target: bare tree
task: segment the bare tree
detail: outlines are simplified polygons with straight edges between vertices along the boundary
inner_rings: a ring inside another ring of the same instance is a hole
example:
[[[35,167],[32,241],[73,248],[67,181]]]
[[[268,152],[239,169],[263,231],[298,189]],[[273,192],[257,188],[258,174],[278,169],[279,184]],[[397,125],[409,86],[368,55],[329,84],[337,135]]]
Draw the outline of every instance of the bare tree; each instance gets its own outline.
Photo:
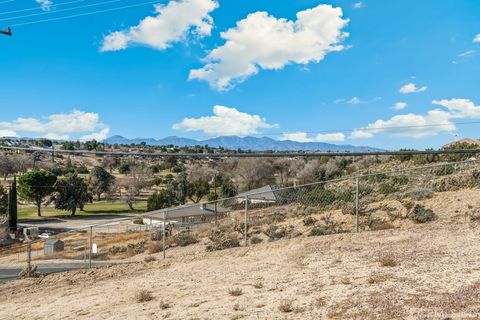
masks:
[[[261,187],[270,184],[274,183],[274,172],[273,167],[270,162],[264,159],[249,158],[247,159],[240,159],[235,169],[235,174],[236,172],[238,182],[242,190],[249,190]]]
[[[9,174],[14,174],[16,171],[14,162],[11,155],[3,154],[1,155],[0,156],[0,176],[2,176],[5,181]]]
[[[134,205],[138,196],[140,195],[141,191],[149,185],[149,179],[150,175],[148,169],[143,168],[138,166],[133,166],[135,167],[131,167],[129,174],[125,177],[120,180],[121,192],[121,197],[128,206],[130,210],[134,210]]]

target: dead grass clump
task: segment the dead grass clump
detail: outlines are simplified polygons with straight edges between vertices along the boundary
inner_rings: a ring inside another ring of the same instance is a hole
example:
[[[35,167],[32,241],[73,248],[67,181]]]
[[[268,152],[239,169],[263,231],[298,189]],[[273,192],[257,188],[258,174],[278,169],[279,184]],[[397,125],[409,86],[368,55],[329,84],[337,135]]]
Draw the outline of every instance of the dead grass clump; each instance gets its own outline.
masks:
[[[135,300],[139,303],[147,302],[153,300],[153,296],[151,292],[145,289],[140,289],[142,290],[137,291],[135,295]]]
[[[341,280],[341,283],[345,285],[350,285],[352,283],[350,279],[351,278],[345,277],[344,276]]]
[[[381,266],[386,267],[394,267],[398,265],[399,263],[397,259],[394,254],[390,253],[386,253],[380,255],[378,260]]]
[[[314,304],[316,308],[322,308],[326,306],[327,302],[327,300],[326,299],[322,297],[323,298],[318,298],[316,299]]]
[[[151,262],[156,261],[156,258],[153,256],[148,256],[144,258],[144,261],[148,263]]]
[[[163,245],[161,243],[155,242],[150,242],[148,245],[148,252],[151,254],[157,253],[163,251]]]
[[[231,296],[236,296],[234,297],[240,296],[244,293],[243,292],[241,288],[230,288],[232,289],[228,289],[230,290],[228,291]]]
[[[145,241],[141,241],[143,242],[129,244],[127,245],[127,249],[126,254],[131,257],[141,253],[145,252],[146,248],[145,247],[146,242]]]
[[[161,310],[163,310],[171,308],[171,305],[167,302],[166,302],[163,300],[161,300],[159,306]]]
[[[367,279],[367,283],[371,284],[375,284],[384,282],[392,278],[392,276],[391,274],[381,273],[372,273]]]
[[[284,299],[286,300],[282,300],[278,308],[281,312],[285,313],[289,313],[294,311],[293,305],[293,301],[292,300]]]
[[[260,289],[264,287],[264,286],[263,282],[259,281],[260,282],[256,282],[253,286],[255,287],[253,288]]]

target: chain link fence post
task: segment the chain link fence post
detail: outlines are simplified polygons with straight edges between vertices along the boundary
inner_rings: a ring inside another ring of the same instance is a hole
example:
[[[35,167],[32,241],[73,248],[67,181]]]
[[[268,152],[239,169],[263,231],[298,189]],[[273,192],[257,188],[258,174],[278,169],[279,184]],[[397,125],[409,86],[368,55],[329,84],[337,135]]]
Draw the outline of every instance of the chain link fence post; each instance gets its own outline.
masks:
[[[167,213],[166,209],[163,213],[162,233],[162,239],[163,255],[163,259],[166,259],[166,247],[165,243],[166,233],[166,211]]]
[[[245,199],[245,205],[244,222],[244,246],[247,247],[247,240],[248,224],[247,226],[248,218],[248,196],[246,196]]]
[[[32,271],[31,264],[31,240],[27,237],[27,256],[27,276],[30,277],[31,277],[31,269]]]
[[[356,227],[356,233],[360,233],[359,218],[360,209],[359,204],[359,177],[358,175],[355,179],[356,183],[355,194],[355,208],[356,220],[356,224],[355,229]]]
[[[92,268],[92,258],[93,240],[93,228],[94,227],[90,226],[89,243],[89,268]]]

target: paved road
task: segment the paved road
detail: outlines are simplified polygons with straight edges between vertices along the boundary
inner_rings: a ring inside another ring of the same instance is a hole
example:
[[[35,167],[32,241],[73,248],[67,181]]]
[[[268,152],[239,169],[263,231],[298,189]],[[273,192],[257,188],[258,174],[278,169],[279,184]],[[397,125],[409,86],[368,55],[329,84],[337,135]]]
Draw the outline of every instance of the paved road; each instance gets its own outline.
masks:
[[[86,263],[59,263],[45,264],[37,265],[37,272],[41,274],[48,274],[69,271],[81,269],[88,268],[88,262]],[[17,266],[12,267],[8,267],[0,266],[0,282],[5,282],[16,279],[21,271],[23,267]],[[96,267],[105,266],[113,263],[110,262],[92,262],[92,267]]]
[[[53,230],[58,232],[78,230],[81,229],[85,229],[92,225],[103,224],[108,224],[102,228],[107,230],[111,230],[111,232],[115,232],[117,224],[125,219],[133,216],[134,215],[112,215],[94,216],[76,217],[72,219],[61,219],[57,218],[53,219],[38,220],[20,221],[18,225],[25,227],[37,227],[43,230]],[[99,230],[99,227],[95,228]]]

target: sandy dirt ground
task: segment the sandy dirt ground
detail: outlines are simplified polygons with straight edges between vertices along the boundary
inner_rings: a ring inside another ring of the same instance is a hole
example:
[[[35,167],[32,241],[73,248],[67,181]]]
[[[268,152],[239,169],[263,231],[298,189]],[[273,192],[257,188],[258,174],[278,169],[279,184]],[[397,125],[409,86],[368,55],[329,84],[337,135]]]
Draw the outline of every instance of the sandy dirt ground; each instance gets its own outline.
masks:
[[[153,256],[158,260],[151,262],[142,261],[105,268],[77,271],[9,282],[0,285],[0,319],[281,319],[480,319],[480,226],[466,218],[470,212],[480,209],[480,199],[478,190],[461,190],[424,201],[426,206],[434,209],[440,219],[431,223],[379,231],[282,240],[263,243],[247,248],[238,248],[210,253],[205,252],[203,244],[170,250],[166,261],[161,259],[161,253]],[[151,301],[139,302],[137,296],[142,289],[148,291],[152,297]]]

